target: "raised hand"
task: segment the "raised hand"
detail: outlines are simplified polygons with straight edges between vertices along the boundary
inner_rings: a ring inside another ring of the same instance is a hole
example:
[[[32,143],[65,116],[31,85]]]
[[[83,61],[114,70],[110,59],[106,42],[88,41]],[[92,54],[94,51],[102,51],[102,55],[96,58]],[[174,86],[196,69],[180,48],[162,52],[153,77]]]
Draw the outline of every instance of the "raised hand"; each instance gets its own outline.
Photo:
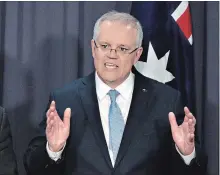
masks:
[[[182,124],[178,126],[178,123],[177,125],[175,114],[172,112],[169,113],[169,119],[171,127],[172,135],[174,141],[180,152],[184,155],[188,155],[192,153],[195,147],[195,143],[194,136],[196,120],[192,113],[191,113],[187,107],[184,108],[185,115],[184,120]]]
[[[46,135],[49,146],[49,149],[54,152],[57,152],[61,150],[65,144],[67,139],[69,137],[70,127],[71,108],[66,108],[65,112],[64,110],[64,115],[63,122],[61,119],[58,114],[56,110],[55,102],[53,101],[52,100],[50,107],[47,112],[46,114],[47,118]]]

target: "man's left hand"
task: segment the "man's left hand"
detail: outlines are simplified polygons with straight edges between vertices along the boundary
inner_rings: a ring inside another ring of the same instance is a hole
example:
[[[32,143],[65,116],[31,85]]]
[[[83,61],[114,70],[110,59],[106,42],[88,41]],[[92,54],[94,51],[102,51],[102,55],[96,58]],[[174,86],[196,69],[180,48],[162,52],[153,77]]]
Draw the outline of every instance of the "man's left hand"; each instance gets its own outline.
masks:
[[[195,147],[195,143],[194,136],[196,120],[192,113],[191,113],[187,107],[184,108],[185,115],[184,120],[182,124],[178,126],[178,123],[177,125],[175,114],[172,112],[169,113],[169,119],[171,127],[172,135],[174,141],[180,152],[184,155],[190,155],[193,151]]]

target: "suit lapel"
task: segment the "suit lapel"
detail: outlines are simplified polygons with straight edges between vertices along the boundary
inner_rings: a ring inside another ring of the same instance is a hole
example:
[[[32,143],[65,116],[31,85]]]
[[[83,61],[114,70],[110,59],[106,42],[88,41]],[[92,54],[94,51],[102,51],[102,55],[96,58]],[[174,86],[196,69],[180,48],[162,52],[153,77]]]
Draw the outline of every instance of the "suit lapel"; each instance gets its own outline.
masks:
[[[116,168],[117,167],[124,156],[129,147],[129,146],[134,139],[134,135],[138,132],[138,129],[143,121],[146,121],[151,108],[150,106],[153,104],[152,102],[154,98],[153,88],[152,83],[149,82],[150,80],[143,77],[142,75],[136,74],[135,78],[135,82],[132,100],[129,113],[124,132],[120,147],[115,164],[114,168]],[[142,83],[145,82],[147,83]]]
[[[104,134],[100,117],[100,114],[99,110],[97,97],[96,93],[95,82],[95,75],[93,72],[92,74],[82,80],[84,87],[79,90],[82,102],[84,109],[85,112],[88,117],[88,120],[90,123],[96,139],[99,147],[108,165],[112,168],[112,165],[108,151],[108,149],[104,135]],[[94,160],[95,162],[95,157]]]

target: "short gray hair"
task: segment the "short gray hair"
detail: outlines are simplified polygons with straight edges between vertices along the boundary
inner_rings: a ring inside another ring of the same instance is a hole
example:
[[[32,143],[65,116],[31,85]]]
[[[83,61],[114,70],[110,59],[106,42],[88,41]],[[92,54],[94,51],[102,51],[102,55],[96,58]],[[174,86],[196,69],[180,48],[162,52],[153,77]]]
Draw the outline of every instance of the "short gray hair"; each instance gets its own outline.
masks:
[[[131,15],[127,13],[119,12],[115,11],[112,11],[108,12],[103,15],[96,21],[93,32],[93,39],[96,40],[98,36],[100,28],[100,24],[105,21],[119,21],[125,24],[130,25],[137,30],[137,34],[136,45],[137,47],[141,47],[143,38],[143,32],[142,27],[140,23],[136,18]]]

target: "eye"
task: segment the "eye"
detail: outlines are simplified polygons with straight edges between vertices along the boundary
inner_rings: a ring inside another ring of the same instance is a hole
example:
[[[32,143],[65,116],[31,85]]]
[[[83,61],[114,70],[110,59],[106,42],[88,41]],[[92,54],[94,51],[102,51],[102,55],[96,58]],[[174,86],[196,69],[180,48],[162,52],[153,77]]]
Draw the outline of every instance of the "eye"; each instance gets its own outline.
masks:
[[[102,44],[101,47],[105,49],[109,47],[108,46],[107,44]]]
[[[120,51],[125,52],[129,49],[122,47],[121,48],[120,46]]]

